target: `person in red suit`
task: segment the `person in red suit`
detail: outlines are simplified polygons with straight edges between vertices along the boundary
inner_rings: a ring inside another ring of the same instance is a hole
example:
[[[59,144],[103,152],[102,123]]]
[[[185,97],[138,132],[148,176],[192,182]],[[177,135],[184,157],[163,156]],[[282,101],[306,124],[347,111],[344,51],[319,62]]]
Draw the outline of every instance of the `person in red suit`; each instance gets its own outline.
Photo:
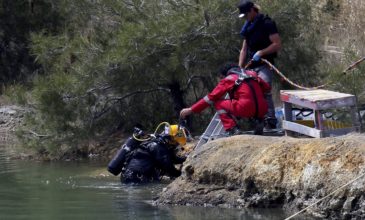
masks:
[[[199,113],[210,106],[214,106],[218,113],[223,124],[224,128],[228,135],[235,135],[240,133],[236,122],[237,118],[253,118],[259,123],[263,122],[263,119],[268,110],[268,105],[264,97],[264,93],[269,93],[271,89],[270,85],[258,76],[256,72],[247,70],[242,70],[235,64],[226,64],[219,71],[221,79],[216,87],[207,95],[191,106],[191,107],[182,109],[180,113],[180,117],[183,118],[193,113]],[[263,125],[261,130],[255,130],[255,134],[262,134]],[[224,99],[227,93],[229,94],[229,99]]]

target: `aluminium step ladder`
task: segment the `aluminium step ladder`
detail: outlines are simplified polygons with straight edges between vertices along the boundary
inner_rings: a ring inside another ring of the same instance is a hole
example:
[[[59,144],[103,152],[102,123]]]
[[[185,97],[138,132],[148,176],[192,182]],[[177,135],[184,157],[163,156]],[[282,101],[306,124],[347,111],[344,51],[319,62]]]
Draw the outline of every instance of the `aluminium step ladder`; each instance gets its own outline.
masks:
[[[222,137],[225,131],[223,127],[223,125],[219,117],[219,114],[217,113],[216,112],[203,134],[200,138],[195,148],[198,148],[202,145],[206,143],[211,140],[213,140],[219,137]]]
[[[195,149],[197,149],[206,143],[212,140],[218,139],[219,138],[228,137],[226,133],[225,132],[223,125],[219,117],[219,113],[215,113],[215,114],[210,122],[208,126],[200,138],[196,146],[195,145]],[[276,129],[264,129],[262,135],[265,136],[284,136],[284,131],[281,127]],[[254,135],[254,131],[252,130],[248,130],[250,131],[241,131],[240,134],[253,135]]]

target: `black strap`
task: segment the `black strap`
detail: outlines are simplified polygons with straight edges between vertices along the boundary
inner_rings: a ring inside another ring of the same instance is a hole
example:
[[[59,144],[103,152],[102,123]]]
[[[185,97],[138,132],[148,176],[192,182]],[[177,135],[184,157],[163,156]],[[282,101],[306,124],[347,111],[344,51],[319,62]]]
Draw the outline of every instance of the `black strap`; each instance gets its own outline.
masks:
[[[247,83],[250,89],[252,94],[253,94],[253,96],[255,103],[255,118],[258,118],[258,103],[257,96],[252,84],[251,83],[252,80],[248,79],[250,80],[246,80]]]
[[[250,89],[254,99],[255,103],[255,117],[257,120],[258,116],[258,105],[257,96],[252,84],[251,83],[252,80],[256,80],[255,79],[254,77],[247,77],[249,78],[244,78],[243,80],[238,82],[236,81],[234,86],[230,92],[229,91],[230,97],[230,99],[232,99],[234,94],[236,90],[242,83],[247,82],[248,85]],[[235,69],[232,69],[228,71],[231,72],[240,76],[241,72],[240,72]]]

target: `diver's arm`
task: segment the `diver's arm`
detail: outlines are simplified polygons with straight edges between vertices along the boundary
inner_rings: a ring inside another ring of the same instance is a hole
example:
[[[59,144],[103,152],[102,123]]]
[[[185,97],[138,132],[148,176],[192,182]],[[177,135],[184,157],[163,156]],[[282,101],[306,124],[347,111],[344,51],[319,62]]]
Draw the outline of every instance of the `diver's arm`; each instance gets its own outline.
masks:
[[[181,175],[181,171],[177,169],[174,165],[173,161],[167,148],[163,144],[152,142],[150,148],[158,169],[159,168],[160,169],[169,176],[172,177],[177,177]]]

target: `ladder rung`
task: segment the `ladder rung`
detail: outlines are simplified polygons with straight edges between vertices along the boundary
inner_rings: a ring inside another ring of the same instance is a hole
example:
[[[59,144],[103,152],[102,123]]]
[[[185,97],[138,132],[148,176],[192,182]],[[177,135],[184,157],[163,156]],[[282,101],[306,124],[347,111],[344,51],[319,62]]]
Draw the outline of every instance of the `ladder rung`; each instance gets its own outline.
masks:
[[[200,138],[198,143],[195,147],[199,147],[210,140],[212,140],[222,134],[223,126],[218,114],[216,113],[215,113],[208,126],[201,137]]]

